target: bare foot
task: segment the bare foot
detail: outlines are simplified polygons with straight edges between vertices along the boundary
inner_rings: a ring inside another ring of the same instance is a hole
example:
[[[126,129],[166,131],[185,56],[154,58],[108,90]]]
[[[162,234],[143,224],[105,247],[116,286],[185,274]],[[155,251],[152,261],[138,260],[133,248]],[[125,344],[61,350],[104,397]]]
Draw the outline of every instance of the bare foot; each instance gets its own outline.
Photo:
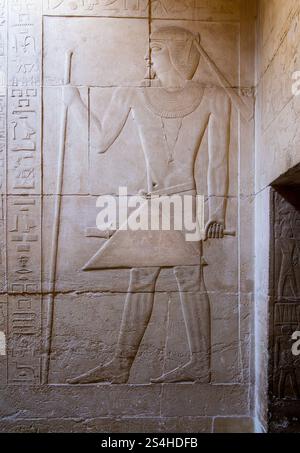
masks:
[[[89,384],[94,383],[105,382],[113,384],[123,384],[127,383],[129,376],[129,369],[122,367],[116,360],[112,360],[112,361],[105,365],[97,367],[75,378],[66,380],[68,384]]]
[[[199,369],[199,365],[192,362],[190,362],[183,366],[177,368],[169,372],[164,374],[160,377],[155,379],[151,379],[151,383],[168,383],[189,382],[206,383],[210,383],[210,372],[208,371],[204,372]]]

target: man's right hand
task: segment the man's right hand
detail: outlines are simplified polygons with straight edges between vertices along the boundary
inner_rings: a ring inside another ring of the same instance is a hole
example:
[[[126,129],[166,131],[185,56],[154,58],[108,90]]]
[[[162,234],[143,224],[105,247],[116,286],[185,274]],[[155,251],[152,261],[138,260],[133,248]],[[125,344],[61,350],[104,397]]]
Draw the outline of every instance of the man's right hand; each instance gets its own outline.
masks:
[[[63,101],[66,106],[69,107],[73,104],[75,100],[79,98],[80,96],[78,88],[74,87],[70,85],[68,85],[64,87],[63,92]]]

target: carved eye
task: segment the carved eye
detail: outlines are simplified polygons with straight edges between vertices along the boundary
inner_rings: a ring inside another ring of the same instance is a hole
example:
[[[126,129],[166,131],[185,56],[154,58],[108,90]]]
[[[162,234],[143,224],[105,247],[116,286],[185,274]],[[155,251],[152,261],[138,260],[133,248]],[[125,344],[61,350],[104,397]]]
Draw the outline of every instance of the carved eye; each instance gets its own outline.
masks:
[[[162,47],[158,45],[152,45],[151,50],[153,52],[158,52],[162,50]]]

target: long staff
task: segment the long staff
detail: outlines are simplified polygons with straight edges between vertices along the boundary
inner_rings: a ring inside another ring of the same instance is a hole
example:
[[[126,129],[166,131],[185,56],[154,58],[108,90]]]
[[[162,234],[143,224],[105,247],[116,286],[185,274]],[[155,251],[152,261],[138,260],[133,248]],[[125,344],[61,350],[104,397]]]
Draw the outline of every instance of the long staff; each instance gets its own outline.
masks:
[[[212,71],[216,75],[219,82],[226,92],[230,98],[233,104],[241,114],[246,121],[250,121],[253,117],[254,113],[253,106],[246,104],[243,100],[230,85],[228,81],[204,49],[199,42],[195,41],[195,44],[200,54],[204,59]]]
[[[52,341],[54,314],[55,290],[57,265],[58,249],[59,233],[61,212],[63,183],[67,132],[68,106],[63,103],[61,115],[61,125],[59,149],[57,183],[54,204],[54,217],[51,252],[50,271],[49,297],[48,301],[45,343],[45,352],[42,369],[42,383],[47,385],[49,376],[50,361]],[[71,67],[73,52],[71,51],[67,51],[65,59],[64,87],[70,84],[71,76]]]

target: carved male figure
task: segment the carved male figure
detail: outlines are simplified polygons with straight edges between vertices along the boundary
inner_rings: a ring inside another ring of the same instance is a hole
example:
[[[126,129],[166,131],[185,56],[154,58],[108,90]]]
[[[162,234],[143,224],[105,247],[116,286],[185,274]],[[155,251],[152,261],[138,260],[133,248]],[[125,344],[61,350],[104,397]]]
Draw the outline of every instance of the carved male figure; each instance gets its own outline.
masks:
[[[144,153],[147,171],[147,195],[191,194],[195,198],[197,182],[194,176],[195,162],[204,134],[208,130],[209,163],[207,179],[209,202],[209,220],[206,226],[207,238],[220,239],[224,237],[225,225],[226,198],[228,189],[228,156],[230,136],[230,100],[221,87],[205,87],[193,80],[200,61],[200,56],[196,44],[200,40],[199,36],[179,27],[164,27],[153,32],[151,36],[151,50],[150,59],[153,73],[156,77],[151,87],[133,89],[123,88],[117,89],[103,118],[99,118],[96,111],[91,113],[91,126],[94,134],[93,145],[99,153],[106,153],[122,131],[130,114],[134,118]],[[118,342],[113,360],[69,381],[74,384],[101,382],[126,383],[152,313],[156,282],[161,268],[173,268],[179,291],[190,351],[190,360],[186,365],[177,368],[151,381],[158,383],[185,382],[210,382],[210,308],[203,277],[202,241],[191,243],[186,241],[184,232],[172,231],[117,231],[84,267],[86,271],[117,268],[131,268],[131,275]],[[85,122],[87,108],[76,88],[69,87],[65,93],[65,102],[81,126]]]
[[[281,251],[281,256],[280,271],[278,281],[278,297],[282,298],[286,296],[297,298],[299,292],[297,275],[300,262],[299,233],[297,227],[299,219],[299,214],[292,206],[283,199],[278,198],[280,201],[279,218],[279,222],[277,234],[277,239],[278,245]]]

